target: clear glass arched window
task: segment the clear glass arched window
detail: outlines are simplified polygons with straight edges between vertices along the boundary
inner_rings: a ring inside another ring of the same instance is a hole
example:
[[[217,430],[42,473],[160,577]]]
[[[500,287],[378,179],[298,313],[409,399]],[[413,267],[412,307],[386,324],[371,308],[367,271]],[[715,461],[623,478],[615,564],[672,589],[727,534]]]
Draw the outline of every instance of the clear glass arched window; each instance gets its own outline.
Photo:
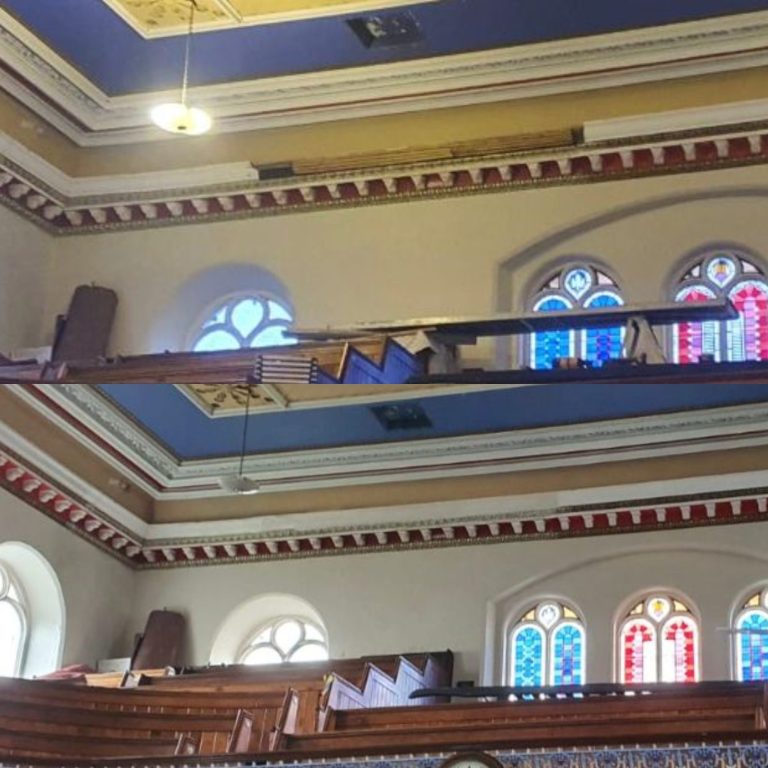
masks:
[[[621,623],[618,634],[620,683],[695,682],[699,677],[699,632],[698,623],[687,605],[678,599],[667,594],[652,594],[636,604]]]
[[[624,302],[617,285],[607,274],[589,265],[583,264],[570,264],[549,277],[536,292],[530,305],[533,312],[559,312],[577,309],[596,309],[622,306]],[[578,357],[599,367],[607,360],[621,357],[624,333],[623,327],[577,330],[565,330],[542,331],[530,335],[528,342],[528,364],[535,369],[551,369],[556,358]]]
[[[768,284],[761,270],[752,262],[735,251],[717,250],[698,260],[684,275],[674,294],[675,302],[697,302],[729,297],[740,314],[735,320],[677,324],[672,329],[672,357],[677,364],[697,363],[702,355],[711,355],[717,361],[768,360]]]
[[[736,676],[739,681],[768,680],[768,588],[764,590],[755,594],[743,604],[734,621],[734,646],[736,654]]]
[[[256,632],[246,645],[239,658],[239,663],[256,665],[292,662],[302,662],[323,661],[329,658],[327,637],[319,626],[306,620],[289,617],[282,617],[271,622]]]
[[[583,622],[574,610],[556,601],[544,601],[527,612],[512,628],[508,637],[508,683],[515,686],[579,685],[584,684],[585,636]]]
[[[26,635],[26,614],[21,594],[9,571],[0,563],[0,677],[12,677],[20,674]]]
[[[193,341],[192,350],[196,352],[204,352],[278,346],[294,344],[296,339],[284,336],[284,332],[290,328],[293,322],[292,313],[284,303],[270,296],[259,294],[233,296],[217,305],[203,322]]]

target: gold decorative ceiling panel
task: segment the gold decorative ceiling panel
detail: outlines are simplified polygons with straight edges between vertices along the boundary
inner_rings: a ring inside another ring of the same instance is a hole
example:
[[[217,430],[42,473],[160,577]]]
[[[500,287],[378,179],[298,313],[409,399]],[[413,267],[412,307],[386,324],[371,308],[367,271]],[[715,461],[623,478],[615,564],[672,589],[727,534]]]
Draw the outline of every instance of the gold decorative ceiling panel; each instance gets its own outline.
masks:
[[[196,0],[195,26],[198,30],[231,28],[239,26],[304,19],[322,16],[377,10],[413,4],[413,0]],[[177,35],[185,33],[188,25],[190,0],[102,0],[145,37]]]
[[[325,405],[340,405],[383,400],[398,396],[413,396],[417,391],[420,395],[451,393],[452,385],[435,384],[414,386],[410,385],[341,385],[282,384],[278,385],[251,385],[249,409],[255,412],[262,410],[280,410],[293,407],[321,407]],[[197,406],[209,415],[236,415],[244,411],[248,397],[247,385],[221,384],[186,384],[178,386]]]

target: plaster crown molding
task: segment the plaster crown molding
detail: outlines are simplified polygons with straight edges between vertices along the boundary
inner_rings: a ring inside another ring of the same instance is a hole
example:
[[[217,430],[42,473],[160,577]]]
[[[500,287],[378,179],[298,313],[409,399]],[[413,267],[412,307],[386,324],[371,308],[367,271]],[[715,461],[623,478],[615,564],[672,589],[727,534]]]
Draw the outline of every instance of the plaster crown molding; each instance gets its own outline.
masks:
[[[650,81],[768,64],[763,42],[768,33],[768,10],[751,13],[586,37],[409,61],[192,88],[193,97],[215,116],[219,132],[238,131],[469,104]],[[164,93],[108,97],[4,11],[0,10],[0,56],[35,87],[31,90],[2,78],[4,87],[48,119],[51,112],[37,96],[34,89],[46,95],[68,116],[67,136],[83,146],[170,139],[148,125],[148,109],[169,95]],[[378,99],[370,101],[371,92],[375,91]]]
[[[615,460],[629,460],[637,456],[707,451],[722,447],[764,443],[768,425],[768,405],[751,404],[572,425],[560,425],[490,434],[468,435],[337,448],[303,450],[246,457],[244,472],[264,480],[264,491],[328,487],[402,479],[432,478],[452,474],[473,474],[605,461],[610,454]],[[79,419],[108,445],[116,447],[128,461],[144,470],[162,490],[158,490],[134,475],[132,479],[155,497],[195,498],[222,494],[217,479],[237,470],[238,457],[180,462],[91,387],[84,385],[35,385],[40,392]],[[57,424],[107,461],[125,471],[125,467],[63,419],[53,416]],[[25,386],[13,385],[10,390],[50,417],[49,410]],[[251,415],[257,423],[259,413]]]

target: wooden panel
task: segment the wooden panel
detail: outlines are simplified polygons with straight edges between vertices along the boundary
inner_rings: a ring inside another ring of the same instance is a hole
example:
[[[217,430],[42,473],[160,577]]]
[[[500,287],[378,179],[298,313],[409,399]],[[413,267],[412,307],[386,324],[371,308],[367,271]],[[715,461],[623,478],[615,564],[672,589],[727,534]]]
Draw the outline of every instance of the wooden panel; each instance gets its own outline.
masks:
[[[106,356],[117,304],[117,294],[110,289],[96,286],[78,286],[75,291],[65,320],[54,344],[52,358],[54,362],[69,360],[93,360]]]

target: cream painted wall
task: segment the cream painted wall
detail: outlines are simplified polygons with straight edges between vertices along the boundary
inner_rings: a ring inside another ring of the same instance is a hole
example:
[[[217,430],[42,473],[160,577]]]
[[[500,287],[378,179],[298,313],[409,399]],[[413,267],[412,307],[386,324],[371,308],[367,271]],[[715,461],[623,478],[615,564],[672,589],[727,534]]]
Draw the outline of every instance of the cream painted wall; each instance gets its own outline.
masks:
[[[44,313],[43,300],[45,293],[45,283],[53,239],[37,227],[5,208],[0,206],[0,354],[22,347],[39,345],[49,326],[52,333],[54,318]]]
[[[125,566],[19,500],[0,488],[0,543],[12,541],[26,544],[34,548],[49,562],[61,584],[66,610],[66,622],[62,664],[83,663],[94,664],[96,660],[116,656],[130,655],[133,635],[128,633],[129,618],[134,612],[133,602],[135,574]]]
[[[532,278],[553,261],[573,255],[594,257],[617,273],[629,302],[657,301],[666,297],[668,279],[682,258],[705,243],[730,241],[768,256],[768,219],[764,214],[768,192],[768,167],[756,167],[627,181],[470,196],[116,234],[62,238],[56,242],[56,257],[47,281],[46,317],[63,310],[76,284],[93,281],[115,288],[121,299],[112,348],[122,354],[180,348],[210,298],[202,288],[206,270],[221,268],[215,278],[229,291],[251,288],[237,269],[249,264],[273,273],[290,293],[301,325],[310,326],[418,316],[476,314],[521,307]],[[490,356],[489,350],[467,354]]]
[[[588,628],[588,677],[595,682],[613,679],[612,628],[619,606],[639,591],[660,586],[675,589],[687,595],[702,615],[703,673],[710,680],[730,677],[729,636],[717,628],[727,626],[733,605],[751,587],[768,581],[768,527],[751,524],[695,530],[450,548],[406,552],[314,558],[276,563],[185,568],[140,573],[131,630],[138,630],[148,610],[164,606],[185,612],[190,623],[189,662],[206,664],[217,630],[232,610],[253,596],[275,592],[293,594],[308,601],[320,614],[329,633],[333,657],[451,648],[457,655],[457,679],[501,680],[495,647],[500,648],[504,621],[538,598],[556,596],[574,603],[583,613]]]
[[[5,492],[0,490],[0,541],[20,541],[36,548],[50,563],[61,582],[66,606],[65,664],[129,654],[134,633],[141,631],[151,609],[166,608],[184,613],[189,623],[186,662],[206,664],[219,629],[236,608],[253,598],[276,593],[294,595],[315,608],[329,633],[332,656],[341,657],[450,648],[457,654],[456,678],[496,683],[502,679],[503,638],[506,625],[539,598],[556,597],[573,604],[582,612],[588,631],[587,675],[591,682],[614,679],[612,629],[627,601],[646,589],[667,588],[687,596],[702,621],[703,677],[723,680],[731,675],[730,637],[719,628],[727,627],[737,601],[768,581],[768,528],[759,524],[532,542],[440,548],[417,551],[314,558],[277,562],[133,572]],[[244,640],[251,624],[244,622],[241,630]]]

